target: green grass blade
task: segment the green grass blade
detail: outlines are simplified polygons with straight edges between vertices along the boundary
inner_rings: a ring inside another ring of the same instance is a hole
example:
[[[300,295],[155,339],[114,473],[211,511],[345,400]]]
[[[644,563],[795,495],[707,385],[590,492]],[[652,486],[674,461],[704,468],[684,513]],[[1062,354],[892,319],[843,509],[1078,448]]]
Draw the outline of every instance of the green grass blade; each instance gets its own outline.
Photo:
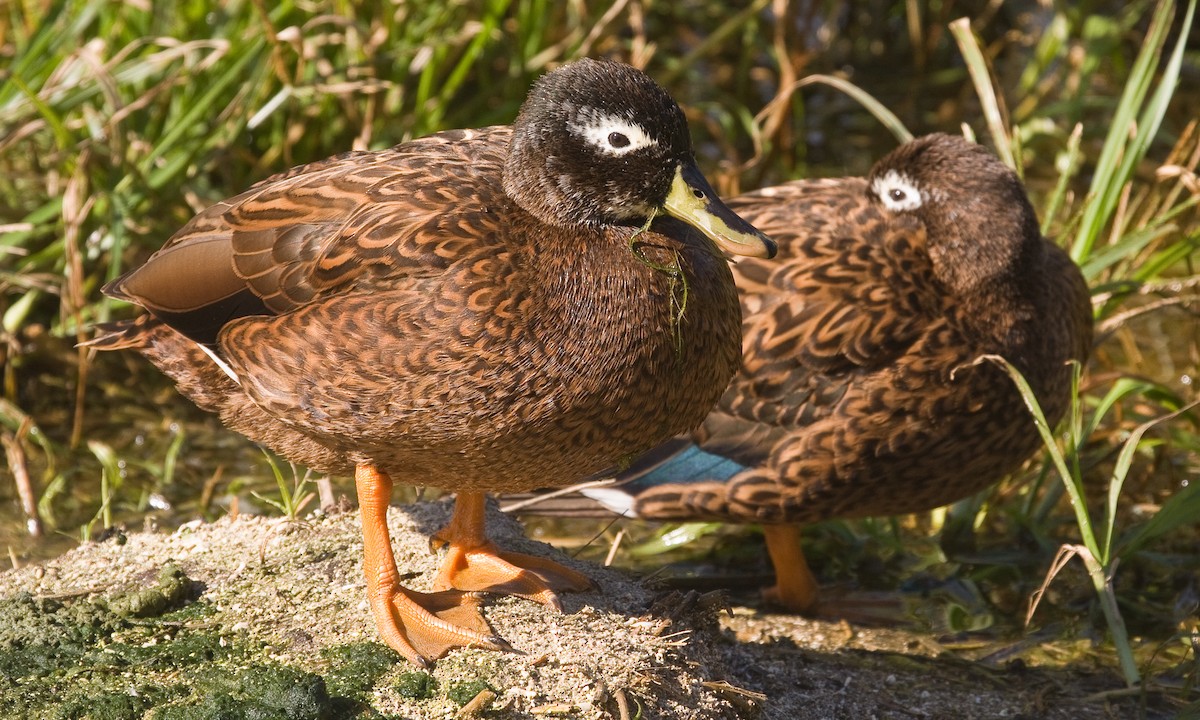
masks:
[[[45,10],[36,29],[28,43],[16,56],[8,70],[8,76],[5,82],[0,83],[0,111],[7,109],[19,93],[26,93],[27,89],[8,84],[12,79],[23,78],[31,82],[34,76],[43,76],[49,73],[46,68],[33,69],[37,63],[50,63],[59,53],[51,49],[56,41],[61,43],[66,34],[59,25],[59,20],[64,17],[65,0],[59,0]],[[91,8],[90,14],[95,14],[99,2]],[[0,117],[4,116],[4,112],[0,112]]]
[[[40,290],[30,289],[24,293],[7,308],[3,314],[0,326],[7,335],[15,337],[18,329],[25,325],[26,320],[33,308],[35,303],[43,294]]]
[[[731,36],[748,22],[752,21],[770,4],[772,0],[754,0],[747,6],[731,15],[721,24],[703,37],[682,59],[675,63],[661,79],[666,86],[670,86],[678,82],[682,74],[723,43],[728,41]]]
[[[635,557],[651,557],[694,542],[699,539],[723,528],[724,524],[713,522],[695,522],[681,524],[660,533],[654,538],[638,545],[629,551]]]
[[[1096,557],[1100,557],[1091,519],[1087,510],[1086,499],[1081,479],[1071,471],[1066,458],[1055,439],[1053,431],[1046,420],[1040,404],[1028,383],[1018,369],[1000,355],[983,355],[980,360],[993,362],[1000,366],[1012,379],[1034,419],[1037,429],[1069,495],[1081,535],[1085,545]]]
[[[1189,0],[1178,43],[1163,71],[1151,100],[1139,114],[1152,83],[1158,60],[1164,47],[1174,12],[1174,2],[1162,0],[1156,8],[1142,49],[1135,61],[1117,108],[1097,164],[1080,228],[1071,250],[1072,258],[1080,264],[1090,256],[1100,234],[1115,210],[1120,196],[1135,167],[1143,158],[1151,140],[1157,132],[1178,80],[1186,40],[1189,34],[1197,0]]]
[[[1071,500],[1077,523],[1084,545],[1077,551],[1087,567],[1108,626],[1126,683],[1132,687],[1141,680],[1125,625],[1117,604],[1110,574],[1114,568],[1104,553],[1099,552],[1077,461],[1073,454],[1071,468],[1055,441],[1052,431],[1031,388],[1018,369],[1001,356],[988,355],[981,358],[997,363],[1010,375],[1032,415]],[[1074,404],[1071,423],[1072,432],[1071,445],[1076,448],[1083,438],[1074,434],[1080,430],[1078,405]],[[1110,484],[1109,499],[1119,495],[1124,477],[1124,473]],[[1110,539],[1114,514],[1108,514],[1105,550]],[[1074,386],[1078,384],[1079,368],[1076,363]]]
[[[1067,42],[1070,26],[1067,16],[1061,12],[1056,14],[1044,30],[1034,50],[1033,60],[1023,71],[1017,84],[1019,97],[1025,97],[1033,94],[1048,68],[1056,61]]]
[[[1092,253],[1080,267],[1082,273],[1087,280],[1092,281],[1099,277],[1102,273],[1120,262],[1136,255],[1155,241],[1167,234],[1172,229],[1155,226],[1151,226],[1146,228],[1128,233],[1117,243],[1104,247]]]
[[[1156,241],[1179,232],[1179,228],[1172,221],[1197,204],[1197,199],[1193,198],[1180,203],[1169,210],[1158,214],[1141,228],[1128,232],[1118,242],[1095,251],[1081,266],[1081,271],[1089,281],[1096,279],[1106,270],[1137,256]],[[1141,281],[1151,280],[1190,254],[1196,243],[1200,241],[1200,231],[1193,232],[1173,242],[1149,260],[1140,263],[1130,279]]]
[[[245,68],[253,61],[259,59],[265,46],[265,40],[260,39],[255,42],[211,84],[197,100],[180,117],[173,120],[172,124],[156,145],[138,165],[141,172],[151,178],[151,185],[156,186],[164,180],[160,172],[151,173],[158,159],[173,149],[183,136],[195,131],[197,125],[201,123],[203,118],[213,114],[212,110],[230,86],[243,79]],[[185,152],[189,157],[191,153]]]
[[[1194,407],[1200,405],[1199,400],[1175,412],[1143,423],[1133,430],[1123,445],[1116,461],[1110,482],[1106,511],[1107,521],[1103,560],[1107,564],[1112,543],[1112,539],[1117,513],[1119,496],[1132,463],[1134,455],[1141,445],[1141,440],[1146,431],[1162,422],[1174,419]],[[1177,526],[1179,509],[1173,508],[1172,514],[1156,524],[1147,523],[1144,528],[1150,527],[1138,539],[1137,546]],[[1193,501],[1186,498],[1181,501],[1186,509]],[[1175,499],[1183,495],[1192,495],[1186,492],[1174,495]],[[1134,551],[1127,547],[1126,552]],[[1161,514],[1161,508],[1155,519]]]
[[[173,438],[167,450],[163,463],[161,476],[159,477],[158,482],[160,487],[167,487],[173,484],[176,466],[178,458],[187,437],[187,434],[181,424],[176,430]]]
[[[1058,215],[1071,182],[1078,172],[1082,158],[1081,145],[1083,124],[1077,123],[1068,139],[1067,146],[1064,151],[1058,157],[1055,164],[1059,172],[1055,187],[1048,199],[1042,214],[1041,231],[1043,235],[1049,235],[1052,224]]]
[[[12,76],[7,80],[23,93],[51,129],[59,148],[64,149],[70,147],[70,134],[65,125],[61,116],[34,91],[29,88],[18,76]]]
[[[1119,378],[1099,402],[1092,414],[1090,421],[1079,437],[1084,438],[1090,437],[1098,428],[1102,420],[1113,406],[1122,398],[1133,393],[1141,394],[1157,387],[1154,383],[1128,378]]]
[[[1152,540],[1180,528],[1193,526],[1200,515],[1200,482],[1193,478],[1187,481],[1186,485],[1164,502],[1157,512],[1147,521],[1137,526],[1123,536],[1117,545],[1116,556],[1124,558],[1137,552]]]
[[[89,440],[87,444],[89,449],[100,463],[102,471],[100,488],[101,492],[100,505],[96,515],[86,529],[90,536],[90,525],[97,519],[102,519],[102,527],[106,529],[113,526],[112,507],[115,493],[119,490],[122,483],[121,471],[115,451],[107,444],[97,440]]]
[[[1196,231],[1175,242],[1155,253],[1149,258],[1141,263],[1133,273],[1132,278],[1138,281],[1145,282],[1158,278],[1169,270],[1178,266],[1200,248],[1200,231]]]
[[[976,90],[998,157],[1009,167],[1019,172],[1022,166],[1014,152],[1011,136],[1000,108],[997,94],[991,80],[990,69],[971,27],[969,18],[964,17],[950,23],[949,27],[959,47]]]

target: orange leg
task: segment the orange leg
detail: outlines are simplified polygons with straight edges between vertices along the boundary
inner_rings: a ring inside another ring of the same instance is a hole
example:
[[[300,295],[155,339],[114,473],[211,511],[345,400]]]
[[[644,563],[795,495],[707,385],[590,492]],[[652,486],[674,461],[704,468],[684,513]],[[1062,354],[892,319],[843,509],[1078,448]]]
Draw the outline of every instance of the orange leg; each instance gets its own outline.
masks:
[[[904,602],[893,594],[866,593],[858,592],[822,598],[817,581],[809,567],[802,550],[800,528],[795,525],[768,525],[763,527],[768,549],[776,575],[776,584],[762,592],[765,601],[788,611],[829,620],[845,620],[857,623],[878,624],[895,624],[912,620],[913,614]]]
[[[561,606],[555,591],[579,591],[591,588],[592,584],[589,578],[556,562],[524,554],[501,551],[485,535],[485,494],[481,492],[458,492],[451,522],[434,537],[450,546],[435,583],[435,588],[493,592],[518,596],[538,602],[560,611]]]
[[[478,609],[479,598],[460,592],[419,593],[401,586],[391,545],[386,516],[393,483],[384,472],[369,464],[359,464],[356,469],[355,479],[361,512],[364,543],[364,568],[369,602],[380,636],[390,647],[418,666],[428,667],[431,660],[441,657],[452,648],[472,646],[503,651],[512,650],[511,646],[492,632]]]
[[[769,554],[776,573],[776,585],[763,591],[764,598],[769,602],[793,612],[806,613],[815,608],[819,590],[817,582],[807,563],[800,543],[801,535],[799,527],[795,525],[765,525],[763,529]]]

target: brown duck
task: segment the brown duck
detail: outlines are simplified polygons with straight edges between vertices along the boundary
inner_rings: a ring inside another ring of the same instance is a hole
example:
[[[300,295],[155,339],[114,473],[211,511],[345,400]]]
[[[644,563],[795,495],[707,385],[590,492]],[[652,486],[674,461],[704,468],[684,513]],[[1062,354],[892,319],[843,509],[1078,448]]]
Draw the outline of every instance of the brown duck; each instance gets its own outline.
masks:
[[[977,492],[1020,466],[1042,443],[1030,414],[1006,372],[979,357],[999,354],[1016,366],[1030,383],[1049,422],[1057,423],[1070,403],[1072,362],[1086,360],[1093,330],[1088,287],[1067,253],[1041,236],[1035,214],[1017,177],[982,147],[938,133],[913,140],[880,160],[865,178],[803,180],[742,195],[729,206],[781,243],[781,261],[743,260],[734,268],[743,306],[743,367],[691,441],[674,439],[631,466],[622,487],[587,491],[612,509],[641,517],[674,520],[708,519],[762,524],[778,581],[767,598],[797,612],[814,609],[817,585],[800,549],[798,523],[925,511]]]
[[[106,328],[93,347],[136,349],[174,380],[182,393],[231,427],[287,458],[327,473],[354,472],[361,507],[368,597],[380,634],[390,647],[420,665],[456,646],[509,647],[485,624],[471,590],[499,591],[559,607],[555,591],[586,588],[587,578],[554,562],[502,551],[486,538],[483,518],[485,491],[525,489],[584,476],[696,427],[712,407],[738,366],[739,312],[735,284],[722,251],[766,257],[774,253],[772,242],[725,207],[696,168],[685,116],[665,91],[641,72],[619,63],[581,59],[538,80],[512,126],[443,132],[382,151],[349,153],[286,171],[198,214],[142,266],[106,286],[106,294],[141,305],[149,314]],[[393,477],[404,483],[458,490],[454,516],[438,537],[450,547],[433,594],[401,586],[385,521]]]

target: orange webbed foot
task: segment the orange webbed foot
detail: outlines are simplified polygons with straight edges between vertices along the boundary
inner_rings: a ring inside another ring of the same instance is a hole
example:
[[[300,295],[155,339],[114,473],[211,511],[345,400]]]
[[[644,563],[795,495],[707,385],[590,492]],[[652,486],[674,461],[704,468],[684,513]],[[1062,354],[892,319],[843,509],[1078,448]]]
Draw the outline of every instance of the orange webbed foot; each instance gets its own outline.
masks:
[[[392,550],[386,518],[392,483],[387,475],[368,463],[356,467],[356,483],[361,511],[364,543],[364,572],[369,603],[381,638],[394,650],[416,665],[426,667],[455,647],[477,647],[501,651],[514,651],[508,643],[491,631],[479,609],[480,595],[453,590],[423,594],[401,586]]]
[[[823,597],[819,585],[806,560],[801,547],[801,533],[798,525],[764,525],[763,531],[776,576],[776,584],[762,591],[764,604],[790,612],[825,620],[843,620],[860,624],[893,624],[904,619],[904,604],[894,596],[876,593],[835,594],[829,597]]]
[[[479,610],[480,598],[474,594],[455,591],[428,593],[417,592],[396,584],[388,588],[378,588],[371,594],[370,603],[381,638],[392,648],[418,666],[428,667],[431,661],[443,657],[449,650],[459,647],[478,647],[492,650],[516,652],[507,642],[492,632]]]
[[[491,542],[481,547],[468,548],[452,542],[434,584],[434,588],[479,591],[519,596],[561,611],[561,605],[556,592],[575,592],[589,590],[593,585],[588,577],[551,560],[514,552],[500,551]]]
[[[463,492],[458,494],[454,515],[449,525],[434,537],[449,547],[434,585],[439,590],[479,591],[519,596],[561,611],[561,605],[556,592],[583,591],[593,588],[593,583],[587,576],[551,560],[520,553],[502,551],[484,535],[484,494]]]

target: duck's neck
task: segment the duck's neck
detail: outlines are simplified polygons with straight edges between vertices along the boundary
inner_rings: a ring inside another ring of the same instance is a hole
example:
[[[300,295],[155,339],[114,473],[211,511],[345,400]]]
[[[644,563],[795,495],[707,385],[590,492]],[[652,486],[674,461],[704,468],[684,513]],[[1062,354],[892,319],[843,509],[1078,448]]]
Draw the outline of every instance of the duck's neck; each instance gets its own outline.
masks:
[[[1043,241],[1038,237],[1035,241],[1022,243],[1014,262],[1010,263],[1003,272],[984,278],[977,278],[969,288],[957,292],[962,316],[968,319],[974,332],[1003,354],[1011,353],[1010,361],[1018,363],[1036,349],[1039,340],[1029,332],[1039,319],[1035,299],[1029,296],[1027,288],[1035,285],[1043,272],[1044,252]]]
[[[671,240],[665,247],[645,248],[629,239],[633,231],[628,232],[581,227],[574,232],[574,247],[568,249],[532,246],[529,266],[539,275],[533,286],[543,305],[558,308],[563,322],[588,326],[616,322],[627,313],[632,313],[625,322],[658,323],[662,303],[674,286],[687,281],[692,266],[682,256],[689,250]],[[666,241],[662,236],[652,235],[658,242]]]
[[[609,229],[602,232],[581,232],[571,235],[574,248],[537,247],[548,238],[531,243],[520,263],[530,274],[524,284],[525,301],[538,311],[523,314],[526,322],[522,337],[529,343],[528,350],[552,358],[549,364],[555,406],[561,411],[586,415],[591,423],[612,433],[630,433],[630,421],[640,423],[627,449],[641,449],[696,427],[719,398],[737,367],[740,356],[740,312],[733,277],[724,258],[712,256],[688,244],[654,233],[645,234],[646,247],[630,246],[631,231]],[[603,393],[605,407],[621,409],[595,418],[597,393]]]
[[[582,338],[608,346],[609,353],[659,360],[664,356],[673,363],[706,365],[709,360],[699,356],[727,343],[735,355],[740,349],[740,313],[736,290],[726,259],[698,245],[654,232],[610,228],[606,231],[579,232],[577,246],[569,251],[532,248],[538,278],[529,292],[536,293],[543,331],[568,343]]]

